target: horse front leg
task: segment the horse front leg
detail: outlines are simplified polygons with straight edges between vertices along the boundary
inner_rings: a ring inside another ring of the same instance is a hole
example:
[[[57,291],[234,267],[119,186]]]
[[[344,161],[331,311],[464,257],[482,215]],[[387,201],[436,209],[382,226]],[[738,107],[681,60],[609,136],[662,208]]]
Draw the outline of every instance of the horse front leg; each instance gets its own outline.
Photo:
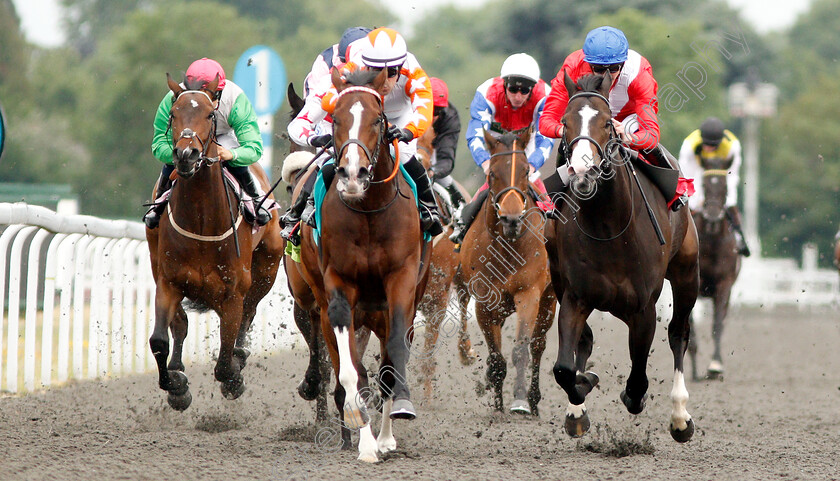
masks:
[[[355,288],[342,283],[335,277],[325,276],[325,282],[329,295],[327,310],[327,318],[322,320],[322,327],[332,359],[337,381],[335,396],[336,405],[342,418],[342,436],[349,435],[349,430],[360,429],[359,452],[359,460],[372,463],[378,461],[376,440],[372,433],[365,401],[359,390],[360,379],[357,346],[354,327],[353,312],[357,299],[358,293]],[[328,327],[331,334],[325,334]]]
[[[220,388],[224,397],[230,400],[237,399],[244,392],[245,387],[241,370],[242,366],[239,356],[234,356],[234,350],[237,338],[239,334],[243,316],[243,298],[241,294],[236,293],[227,296],[226,300],[221,304],[218,313],[220,320],[220,348],[214,372],[216,380],[222,383]]]
[[[579,371],[576,355],[581,339],[583,330],[588,329],[586,321],[592,309],[579,300],[572,297],[567,291],[563,293],[558,320],[558,356],[553,368],[553,372],[556,382],[564,389],[569,399],[566,412],[565,427],[568,434],[573,437],[580,437],[588,431],[590,424],[587,411],[584,403],[586,395],[592,390],[597,383],[597,377],[590,379]]]
[[[723,379],[724,367],[722,361],[722,337],[725,325],[725,321],[728,311],[732,286],[732,282],[727,280],[719,285],[716,291],[714,299],[714,316],[712,330],[712,334],[714,345],[714,352],[711,361],[707,370],[707,378],[712,379]]]
[[[626,382],[625,389],[619,396],[630,414],[640,414],[645,407],[646,395],[649,383],[646,373],[647,363],[656,328],[656,308],[654,299],[641,311],[624,319],[629,328],[629,348],[631,360],[631,371]]]
[[[170,325],[170,330],[173,337],[173,344],[172,355],[169,362],[168,369],[171,371],[178,371],[183,372],[185,369],[182,359],[183,349],[183,345],[188,332],[188,319],[186,313],[183,308],[179,303],[178,307]]]
[[[168,392],[167,402],[175,410],[182,411],[188,408],[191,403],[192,397],[189,391],[187,376],[180,370],[176,369],[170,370],[167,366],[167,360],[169,356],[169,332],[170,324],[181,309],[180,303],[184,296],[169,284],[162,280],[157,283],[155,303],[155,324],[149,342],[150,348],[157,364],[159,375],[159,387]],[[173,357],[173,367],[183,367],[183,364],[179,366]],[[180,329],[175,329],[176,335],[180,335]],[[187,331],[184,327],[184,336]]]
[[[478,354],[472,346],[471,340],[468,331],[468,323],[467,308],[470,298],[469,292],[466,286],[457,282],[455,291],[456,301],[460,315],[460,328],[458,345],[459,351],[459,355],[462,365],[467,366],[474,364],[478,358]]]
[[[516,336],[512,352],[512,358],[516,373],[514,384],[514,400],[509,412],[520,414],[533,414],[528,401],[528,395],[526,389],[526,379],[530,358],[530,348],[534,340],[535,329],[540,308],[541,289],[535,285],[530,288],[517,293],[514,297],[515,308],[517,316]]]
[[[547,333],[554,321],[555,308],[557,304],[550,286],[543,293],[540,299],[535,329],[532,335],[532,339],[530,344],[531,360],[531,382],[528,394],[528,404],[532,415],[539,416],[538,405],[541,399],[540,382],[539,378],[540,374],[541,358],[546,346],[546,337]]]

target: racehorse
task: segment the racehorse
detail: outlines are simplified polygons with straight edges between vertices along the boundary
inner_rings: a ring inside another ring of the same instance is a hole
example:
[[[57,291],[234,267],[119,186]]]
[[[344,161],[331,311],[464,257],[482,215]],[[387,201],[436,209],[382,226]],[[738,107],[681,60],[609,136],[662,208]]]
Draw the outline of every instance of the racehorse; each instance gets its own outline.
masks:
[[[505,133],[498,140],[485,131],[484,137],[490,153],[490,165],[487,177],[489,194],[476,219],[485,219],[467,232],[461,247],[461,269],[456,276],[461,284],[469,287],[469,293],[475,300],[476,318],[488,345],[487,372],[488,386],[495,390],[494,405],[496,410],[504,411],[503,384],[507,371],[506,359],[502,353],[501,330],[506,318],[515,313],[517,317],[516,337],[512,354],[517,373],[514,385],[514,400],[510,408],[513,413],[537,415],[541,395],[539,387],[539,369],[546,342],[546,333],[552,324],[556,301],[550,283],[544,233],[545,219],[529,194],[529,165],[524,149],[531,137],[531,128],[519,133]],[[531,384],[526,392],[526,384],[529,350],[531,359]],[[462,303],[462,322],[466,322],[466,311]]]
[[[378,461],[377,451],[384,453],[397,448],[392,429],[392,419],[412,419],[416,417],[405,376],[414,317],[428,277],[429,249],[424,247],[416,201],[405,179],[399,173],[399,160],[391,156],[385,134],[387,126],[382,97],[378,92],[386,80],[387,72],[357,71],[343,78],[336,69],[331,78],[338,94],[333,113],[333,137],[337,150],[335,178],[321,205],[320,242],[316,244],[313,229],[302,226],[301,262],[298,266],[306,283],[311,289],[320,311],[321,328],[338,382],[334,396],[342,421],[342,436],[349,442],[349,429],[360,428],[359,459],[368,462]],[[366,326],[381,340],[381,365],[378,377],[384,402],[382,424],[378,439],[372,435],[364,395],[359,382],[365,376],[354,338],[355,329]],[[387,315],[355,316],[356,307],[369,311],[387,311]]]
[[[584,371],[595,340],[586,319],[594,309],[610,312],[629,326],[629,346],[632,368],[620,398],[630,413],[637,414],[644,409],[648,384],[646,366],[656,327],[656,304],[665,278],[670,280],[674,297],[673,317],[668,326],[668,334],[674,362],[670,432],[675,441],[686,442],[693,436],[694,423],[686,408],[688,397],[683,371],[683,360],[689,337],[689,317],[698,293],[698,244],[696,230],[687,209],[671,212],[661,191],[645,176],[638,176],[617,140],[608,99],[611,79],[607,76],[590,75],[582,77],[577,84],[566,74],[564,83],[570,98],[563,119],[565,127],[561,141],[570,158],[559,168],[568,171],[571,195],[555,196],[560,218],[548,240],[552,284],[560,301],[558,324],[559,342],[558,358],[553,368],[555,379],[568,395],[565,429],[573,437],[582,436],[589,429],[589,420],[584,403],[586,396],[598,382],[597,374]]]
[[[443,327],[445,336],[449,337],[458,332],[458,347],[460,360],[463,365],[471,365],[477,360],[477,355],[471,344],[465,320],[458,322],[458,316],[449,316],[450,293],[454,290],[458,304],[466,306],[469,300],[466,285],[455,284],[455,275],[460,265],[460,255],[454,251],[455,245],[448,239],[454,229],[451,220],[453,215],[451,204],[444,200],[444,196],[448,196],[445,190],[437,184],[433,184],[439,210],[450,221],[444,228],[444,232],[433,239],[430,263],[430,274],[427,286],[418,309],[423,314],[425,331],[423,338],[423,345],[414,347],[413,352],[420,359],[424,390],[424,401],[430,401],[433,395],[433,381],[436,369],[435,353],[439,347],[438,340]],[[433,178],[431,169],[434,152],[433,142],[436,134],[431,124],[424,134],[418,139],[416,156],[423,164],[429,174]],[[470,199],[468,192],[458,184],[457,186],[468,203]]]
[[[196,305],[215,310],[220,319],[220,347],[214,377],[221,382],[221,391],[227,399],[237,399],[245,389],[241,370],[245,365],[248,354],[246,337],[259,301],[268,293],[276,277],[283,249],[279,226],[276,221],[256,230],[243,221],[235,200],[227,190],[218,156],[215,135],[215,102],[211,96],[216,90],[218,79],[203,88],[185,81],[186,90],[167,74],[168,85],[174,94],[170,122],[173,141],[173,159],[178,178],[174,183],[165,215],[156,229],[146,229],[153,276],[156,284],[155,323],[149,343],[158,367],[160,388],[168,392],[168,403],[176,410],[186,410],[192,400],[181,357],[183,344],[187,331],[187,317],[181,302],[186,298]],[[267,191],[268,181],[261,169],[251,170]],[[166,363],[170,353],[168,329],[172,331],[174,340],[171,359]]]
[[[702,210],[693,213],[693,218],[698,232],[700,247],[699,261],[700,277],[700,296],[713,299],[714,307],[714,318],[712,328],[712,333],[714,344],[714,354],[707,370],[706,378],[715,379],[723,376],[723,367],[721,349],[721,340],[732,288],[740,269],[741,258],[737,250],[736,238],[726,213],[727,183],[726,179],[731,163],[721,159],[705,159],[702,182],[704,197]],[[692,334],[690,338],[689,350],[692,366],[692,377],[698,380],[696,364],[697,340],[692,317]]]

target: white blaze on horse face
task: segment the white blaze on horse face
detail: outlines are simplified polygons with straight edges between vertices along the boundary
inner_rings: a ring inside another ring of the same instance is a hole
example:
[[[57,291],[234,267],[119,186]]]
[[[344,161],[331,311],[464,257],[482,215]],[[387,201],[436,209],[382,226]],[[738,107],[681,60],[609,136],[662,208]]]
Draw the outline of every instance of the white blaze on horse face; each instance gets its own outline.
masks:
[[[578,174],[582,174],[588,170],[593,164],[593,154],[590,140],[582,139],[577,141],[572,152],[570,166],[574,173]],[[581,116],[581,127],[580,136],[590,136],[590,131],[589,126],[591,121],[599,112],[588,105],[584,105],[577,114]]]
[[[335,327],[334,330],[339,356],[339,371],[338,380],[345,391],[345,401],[343,409],[345,425],[351,429],[360,428],[368,424],[367,416],[365,407],[359,403],[360,397],[358,394],[358,375],[354,364],[351,358],[349,329],[341,327]]]
[[[361,155],[360,148],[356,143],[348,145],[346,156],[349,162],[347,166],[347,170],[351,179],[357,176],[360,165]],[[361,126],[361,119],[364,108],[361,102],[357,101],[349,110],[353,117],[353,122],[350,128],[349,137],[351,139],[359,140],[359,134]]]
[[[686,407],[689,396],[685,383],[684,375],[680,370],[675,370],[673,385],[670,395],[672,401],[671,428],[683,431],[687,429],[688,421],[692,418],[687,411]]]

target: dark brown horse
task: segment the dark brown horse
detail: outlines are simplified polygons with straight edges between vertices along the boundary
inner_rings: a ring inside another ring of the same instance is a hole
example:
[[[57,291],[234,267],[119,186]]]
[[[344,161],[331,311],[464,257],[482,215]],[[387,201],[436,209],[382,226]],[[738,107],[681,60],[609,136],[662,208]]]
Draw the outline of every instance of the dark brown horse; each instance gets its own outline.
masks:
[[[355,72],[344,78],[334,69],[332,81],[339,93],[333,113],[333,139],[337,147],[336,176],[323,201],[320,227],[321,231],[320,243],[316,245],[313,230],[305,226],[301,230],[302,244],[300,270],[303,279],[310,288],[320,311],[321,328],[338,382],[334,398],[342,417],[343,430],[360,428],[359,459],[372,463],[378,459],[377,453],[395,450],[396,442],[392,432],[392,419],[413,419],[416,415],[410,399],[406,376],[414,316],[428,277],[429,249],[424,248],[415,198],[403,177],[398,174],[398,161],[391,157],[385,135],[387,123],[384,113],[382,96],[378,93],[387,78],[386,70]],[[384,400],[382,426],[378,439],[373,436],[360,382],[365,375],[354,339],[356,328],[368,327],[381,341],[381,366],[378,377]],[[387,311],[387,316],[372,315],[361,317],[354,315],[356,307],[369,311]]]
[[[412,353],[420,359],[424,390],[424,401],[430,401],[433,395],[433,381],[436,370],[435,352],[444,344],[439,345],[441,328],[446,339],[457,334],[460,359],[463,365],[471,365],[477,358],[467,331],[466,317],[462,322],[456,312],[449,311],[450,297],[454,290],[458,304],[466,306],[469,300],[466,286],[455,282],[455,275],[460,265],[460,255],[454,251],[455,245],[448,239],[454,228],[451,221],[444,228],[444,232],[433,239],[432,244],[429,281],[418,309],[423,315],[423,344],[414,346]],[[433,142],[435,138],[435,129],[431,125],[418,140],[416,155],[432,178],[431,163],[434,152]],[[445,190],[434,184],[439,211],[445,213],[444,217],[451,219],[453,215],[450,205],[444,201]],[[459,185],[457,186],[468,203],[470,199],[468,192]]]
[[[550,282],[544,232],[546,221],[529,194],[529,166],[524,149],[532,135],[530,128],[519,134],[507,133],[496,139],[486,132],[484,136],[490,154],[490,165],[487,177],[490,194],[477,216],[476,226],[468,231],[461,248],[461,268],[456,277],[461,285],[466,285],[475,301],[476,318],[486,340],[489,352],[486,374],[489,388],[493,388],[495,410],[504,411],[503,385],[508,365],[502,352],[501,330],[507,317],[513,314],[517,315],[516,338],[511,355],[517,372],[514,384],[514,400],[510,408],[513,413],[537,415],[541,395],[539,387],[539,368],[546,341],[546,332],[551,327],[556,301]],[[530,353],[531,385],[525,389]],[[462,322],[466,322],[466,309],[461,309]]]
[[[700,297],[712,298],[714,306],[714,318],[712,326],[712,333],[714,344],[714,352],[705,377],[711,379],[721,378],[724,372],[721,350],[721,340],[724,328],[724,322],[728,311],[731,292],[740,270],[741,258],[737,250],[736,238],[732,230],[730,221],[726,214],[727,184],[726,177],[732,161],[714,158],[705,160],[702,166],[704,170],[702,182],[704,197],[702,210],[693,213],[693,218],[698,232],[700,247],[699,263],[700,275]],[[693,379],[698,380],[696,365],[697,342],[692,317],[692,333],[689,348]]]
[[[250,224],[243,222],[235,201],[225,187],[215,141],[215,102],[211,98],[219,79],[202,89],[193,85],[183,88],[167,74],[168,85],[174,94],[171,116],[171,130],[173,138],[173,159],[178,178],[172,189],[167,212],[162,218],[158,229],[146,229],[153,276],[156,283],[155,326],[149,342],[158,367],[160,388],[168,391],[168,402],[174,409],[183,410],[190,406],[191,398],[181,358],[183,342],[187,332],[187,316],[180,302],[186,298],[196,304],[214,310],[220,318],[220,348],[214,374],[225,397],[231,400],[239,397],[245,388],[241,371],[248,356],[246,336],[255,314],[258,303],[270,290],[280,264],[283,246],[278,223],[270,223],[254,232]],[[269,182],[260,168],[253,171],[266,191]],[[170,328],[174,339],[172,354],[168,366]],[[242,254],[237,255],[237,241]]]
[[[662,194],[644,175],[636,177],[632,166],[614,141],[609,102],[610,77],[592,75],[582,77],[576,84],[567,74],[564,81],[570,99],[562,120],[565,125],[563,141],[570,156],[565,167],[570,177],[570,194],[564,199],[555,198],[563,221],[556,221],[553,235],[548,238],[552,282],[560,303],[558,323],[559,343],[558,357],[553,369],[556,380],[569,396],[566,418],[566,431],[573,436],[580,436],[588,430],[589,422],[584,403],[586,396],[598,382],[596,374],[586,371],[586,363],[592,351],[593,335],[586,321],[593,309],[609,312],[626,323],[629,328],[629,345],[632,368],[620,398],[630,413],[638,415],[644,408],[648,383],[646,368],[656,326],[656,303],[666,278],[670,280],[674,296],[674,313],[668,327],[669,342],[673,354],[674,370],[670,432],[675,441],[686,442],[694,432],[694,423],[686,409],[688,397],[683,371],[683,360],[689,337],[689,315],[696,300],[698,289],[698,246],[696,230],[687,209],[671,213]],[[651,217],[660,225],[665,244],[660,244]],[[653,210],[649,217],[646,203]]]

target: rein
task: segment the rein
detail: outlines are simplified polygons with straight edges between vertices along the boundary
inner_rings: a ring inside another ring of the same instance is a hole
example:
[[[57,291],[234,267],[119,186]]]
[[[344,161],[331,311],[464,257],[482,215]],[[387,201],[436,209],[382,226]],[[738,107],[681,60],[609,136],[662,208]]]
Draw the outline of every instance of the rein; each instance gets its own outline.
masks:
[[[712,176],[725,176],[729,174],[729,171],[725,169],[708,169],[703,172],[703,176],[705,177]]]

